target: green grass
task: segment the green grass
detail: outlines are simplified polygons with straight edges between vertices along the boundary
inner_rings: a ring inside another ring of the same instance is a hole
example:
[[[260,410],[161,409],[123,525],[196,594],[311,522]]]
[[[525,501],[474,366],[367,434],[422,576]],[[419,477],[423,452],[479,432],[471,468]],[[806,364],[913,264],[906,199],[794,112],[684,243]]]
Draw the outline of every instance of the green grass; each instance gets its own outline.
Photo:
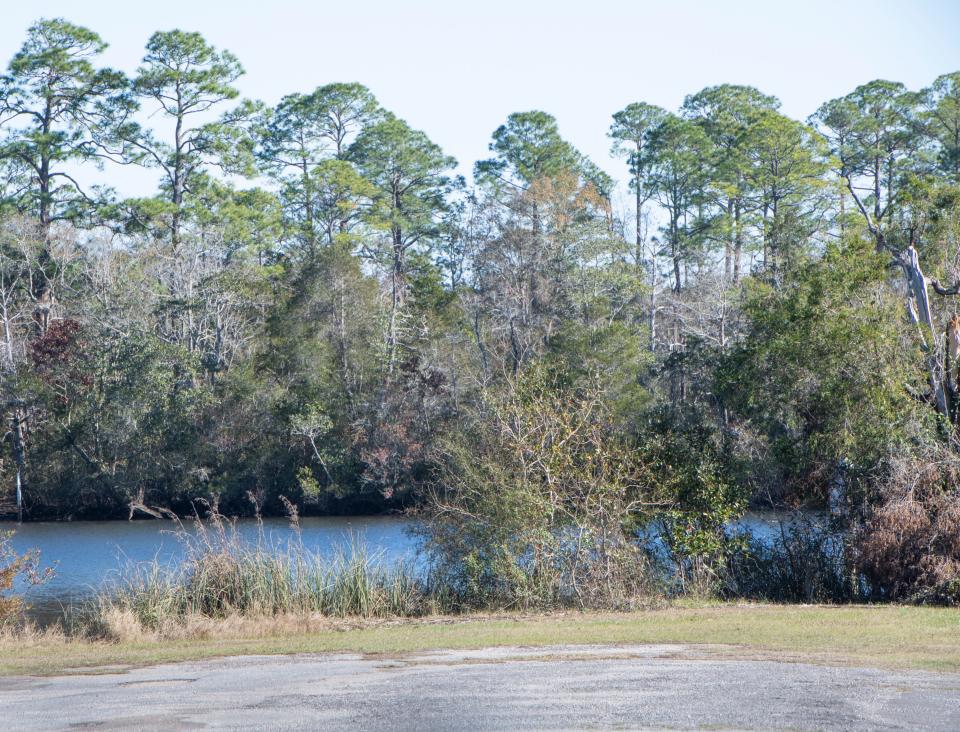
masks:
[[[443,617],[396,621],[323,621],[324,625],[308,632],[297,629],[298,620],[265,619],[253,625],[211,626],[205,637],[176,640],[135,639],[122,642],[86,641],[43,635],[0,638],[0,674],[52,674],[82,670],[99,671],[151,664],[245,654],[281,654],[347,651],[374,654],[399,654],[436,649],[466,649],[497,646],[542,646],[558,644],[619,644],[674,643],[705,644],[703,652],[742,657],[756,656],[825,663],[960,672],[960,611],[942,608],[891,606],[812,606],[719,604],[670,608],[629,613],[558,613],[543,615],[514,615]]]

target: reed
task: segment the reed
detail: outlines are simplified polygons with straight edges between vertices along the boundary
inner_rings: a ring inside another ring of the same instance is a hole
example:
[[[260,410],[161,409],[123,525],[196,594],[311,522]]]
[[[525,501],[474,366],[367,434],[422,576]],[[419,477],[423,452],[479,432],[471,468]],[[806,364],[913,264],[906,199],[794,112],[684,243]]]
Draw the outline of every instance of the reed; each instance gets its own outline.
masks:
[[[165,565],[156,560],[125,566],[88,606],[76,610],[68,625],[84,629],[87,634],[118,638],[154,633],[166,634],[175,625],[189,618],[223,619],[237,616],[278,617],[311,616],[376,618],[421,616],[445,611],[443,596],[432,592],[429,581],[405,563],[388,564],[382,554],[370,553],[356,536],[332,555],[322,555],[305,547],[299,539],[280,545],[271,544],[262,533],[255,542],[242,539],[231,522],[215,514],[190,531],[182,525],[174,532],[185,548],[185,558],[174,565]]]

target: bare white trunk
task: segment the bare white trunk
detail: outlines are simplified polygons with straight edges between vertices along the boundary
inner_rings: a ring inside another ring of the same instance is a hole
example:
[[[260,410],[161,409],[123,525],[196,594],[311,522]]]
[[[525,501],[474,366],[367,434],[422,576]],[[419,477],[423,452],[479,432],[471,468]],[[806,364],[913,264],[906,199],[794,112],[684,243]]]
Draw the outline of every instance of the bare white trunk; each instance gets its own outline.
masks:
[[[929,298],[928,281],[921,268],[917,251],[914,247],[910,246],[901,262],[906,275],[909,292],[908,308],[911,319],[917,326],[920,332],[922,348],[926,356],[926,367],[934,405],[938,412],[946,417],[950,418],[950,410],[945,385],[944,360],[941,339],[934,325]]]

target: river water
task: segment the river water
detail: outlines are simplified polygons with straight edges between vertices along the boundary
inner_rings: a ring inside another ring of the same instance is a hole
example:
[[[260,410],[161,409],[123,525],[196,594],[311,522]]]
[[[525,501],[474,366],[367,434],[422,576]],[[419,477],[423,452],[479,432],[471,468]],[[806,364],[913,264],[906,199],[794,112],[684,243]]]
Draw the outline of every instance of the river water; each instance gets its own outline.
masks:
[[[20,588],[31,605],[47,608],[83,600],[117,577],[123,567],[156,560],[163,566],[174,566],[185,556],[187,548],[175,532],[179,525],[169,521],[140,520],[130,521],[10,523],[0,521],[0,531],[15,530],[12,547],[20,553],[35,549],[40,551],[41,568],[53,567],[52,578],[38,587]],[[310,517],[300,519],[298,532],[284,519],[241,519],[232,524],[242,540],[284,550],[292,541],[300,543],[308,551],[322,557],[330,557],[361,544],[367,555],[384,565],[417,560],[418,541],[409,531],[415,524],[413,520],[394,516]],[[772,512],[753,512],[738,521],[735,528],[767,541],[780,534],[780,521],[791,521],[790,515]],[[184,522],[184,528],[192,533],[196,530],[192,522]]]
[[[67,604],[89,597],[105,584],[115,580],[124,567],[155,560],[164,566],[174,566],[187,554],[187,547],[178,535],[179,525],[171,521],[157,520],[98,521],[15,523],[0,522],[0,531],[15,529],[12,543],[16,551],[40,550],[40,568],[53,567],[53,576],[42,585],[26,588],[24,594],[30,604],[47,607],[53,604]],[[292,541],[301,542],[305,549],[322,557],[330,557],[355,545],[362,545],[368,556],[387,565],[416,558],[417,541],[407,532],[414,522],[400,517],[382,516],[362,517],[310,517],[300,519],[298,533],[286,519],[237,520],[228,531],[234,532],[243,542],[260,543],[283,552]],[[196,533],[195,525],[188,521],[182,527],[192,534]]]

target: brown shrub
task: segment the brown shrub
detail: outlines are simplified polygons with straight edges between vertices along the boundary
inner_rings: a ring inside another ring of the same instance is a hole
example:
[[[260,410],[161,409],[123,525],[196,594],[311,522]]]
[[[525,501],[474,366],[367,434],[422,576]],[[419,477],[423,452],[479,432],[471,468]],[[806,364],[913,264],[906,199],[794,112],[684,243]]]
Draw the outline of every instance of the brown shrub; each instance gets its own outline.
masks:
[[[21,619],[22,601],[19,597],[4,594],[13,589],[15,582],[19,577],[32,584],[39,584],[51,575],[52,569],[40,574],[37,570],[38,562],[38,556],[36,552],[21,555],[14,551],[10,541],[13,532],[6,532],[0,531],[0,628],[13,621]]]
[[[900,497],[890,498],[877,509],[866,523],[858,538],[857,566],[870,583],[874,593],[886,599],[925,602],[960,603],[960,497],[955,490],[930,490],[931,486],[923,486],[924,490],[913,490]]]

